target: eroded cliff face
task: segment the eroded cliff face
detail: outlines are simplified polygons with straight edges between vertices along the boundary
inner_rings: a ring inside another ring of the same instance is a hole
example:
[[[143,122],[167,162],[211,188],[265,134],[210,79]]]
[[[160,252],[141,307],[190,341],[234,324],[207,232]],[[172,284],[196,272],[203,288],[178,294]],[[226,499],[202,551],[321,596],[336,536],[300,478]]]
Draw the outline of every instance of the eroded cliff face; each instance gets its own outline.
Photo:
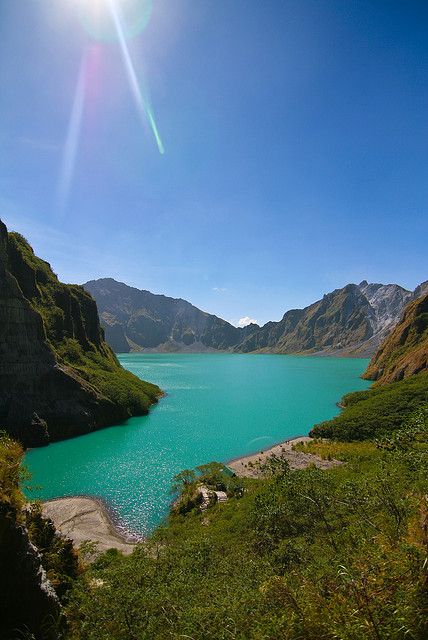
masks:
[[[26,518],[23,510],[24,500],[20,487],[21,475],[20,465],[23,451],[19,444],[0,433],[0,638],[4,640],[33,637],[39,640],[55,640],[58,636],[57,622],[59,622],[60,602],[43,566],[41,554],[30,540],[26,525]]]
[[[236,348],[241,351],[261,351],[281,353],[297,353],[336,352],[342,350],[351,350],[371,337],[372,333],[373,312],[368,301],[357,285],[351,284],[327,294],[320,300],[306,308],[287,311],[279,323],[268,323]]]
[[[381,346],[372,359],[364,375],[365,378],[375,380],[377,385],[400,380],[421,372],[427,370],[428,366],[428,292],[411,302],[406,308],[402,319]],[[426,287],[422,287],[420,291],[426,291]]]
[[[95,301],[80,287],[60,283],[47,264],[36,257],[27,242],[18,235],[8,234],[6,226],[0,222],[0,426],[26,446],[36,446],[55,440],[81,434],[122,420],[135,413],[144,413],[161,392],[156,386],[143,383],[120,367],[114,355],[103,339]],[[127,383],[135,392],[136,397],[125,403],[114,390]]]

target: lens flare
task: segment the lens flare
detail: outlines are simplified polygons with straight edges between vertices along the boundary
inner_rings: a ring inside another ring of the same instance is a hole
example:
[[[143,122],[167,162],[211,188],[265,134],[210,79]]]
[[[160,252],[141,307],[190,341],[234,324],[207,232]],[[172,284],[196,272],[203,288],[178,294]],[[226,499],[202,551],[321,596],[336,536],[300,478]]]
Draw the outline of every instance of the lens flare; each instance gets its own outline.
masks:
[[[120,12],[114,0],[94,0],[90,3],[86,0],[81,0],[79,11],[83,22],[90,34],[98,40],[108,40],[118,42],[130,88],[135,104],[144,124],[148,123],[156,142],[159,153],[164,154],[164,148],[151,105],[148,91],[142,81],[139,82],[126,39],[141,32],[149,21],[152,8],[152,0],[121,0]],[[66,209],[74,174],[77,155],[81,133],[83,114],[86,102],[90,103],[96,95],[95,77],[98,69],[101,45],[95,44],[86,49],[81,60],[64,147],[57,192],[57,209],[60,217],[64,216]]]
[[[80,19],[85,29],[93,39],[103,42],[112,42],[117,41],[118,37],[117,31],[113,20],[111,14],[108,9],[109,0],[80,0],[79,6],[79,13]],[[124,35],[126,39],[132,38],[140,34],[146,27],[150,19],[153,6],[153,0],[120,0],[120,8]]]
[[[164,148],[155,120],[152,108],[151,108],[147,90],[142,87],[138,80],[126,40],[120,16],[116,5],[115,0],[108,0],[112,18],[117,32],[118,40],[131,91],[135,101],[138,110],[144,122],[147,119],[151,128],[157,144],[159,152],[162,154],[164,153]]]
[[[64,148],[59,181],[57,197],[58,203],[58,209],[60,216],[64,215],[67,202],[73,177],[80,135],[85,97],[85,79],[87,52],[82,55],[71,113]]]

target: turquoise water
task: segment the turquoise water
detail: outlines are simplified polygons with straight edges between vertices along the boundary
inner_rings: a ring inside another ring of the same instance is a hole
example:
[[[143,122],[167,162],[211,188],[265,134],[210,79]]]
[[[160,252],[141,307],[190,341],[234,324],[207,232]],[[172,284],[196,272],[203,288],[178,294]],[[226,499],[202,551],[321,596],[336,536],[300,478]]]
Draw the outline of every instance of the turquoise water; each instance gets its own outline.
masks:
[[[147,416],[133,418],[120,425],[30,451],[26,454],[26,463],[32,475],[32,484],[39,487],[31,493],[31,497],[45,499],[62,496],[87,494],[100,497],[110,505],[125,529],[140,534],[148,533],[160,522],[167,512],[171,500],[170,491],[172,477],[181,470],[214,460],[222,461],[264,449],[289,437],[307,434],[314,423],[330,418],[338,412],[336,403],[345,392],[367,388],[368,383],[358,378],[367,365],[367,360],[334,358],[263,355],[214,354],[124,354],[119,357],[122,365],[140,377],[158,384],[167,394]]]

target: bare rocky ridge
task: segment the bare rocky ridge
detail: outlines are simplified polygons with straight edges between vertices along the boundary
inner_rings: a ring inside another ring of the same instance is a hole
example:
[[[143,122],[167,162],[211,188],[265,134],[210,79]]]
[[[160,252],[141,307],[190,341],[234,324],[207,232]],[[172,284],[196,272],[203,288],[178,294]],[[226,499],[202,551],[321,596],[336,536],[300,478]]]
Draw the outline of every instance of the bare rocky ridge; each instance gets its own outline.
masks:
[[[400,319],[406,304],[415,298],[416,292],[409,291],[395,284],[370,284],[363,280],[359,285],[351,284],[325,295],[322,299],[301,310],[291,310],[285,313],[281,321],[268,323],[248,337],[240,344],[235,347],[235,351],[244,352],[289,353],[297,353],[367,357],[372,355]]]

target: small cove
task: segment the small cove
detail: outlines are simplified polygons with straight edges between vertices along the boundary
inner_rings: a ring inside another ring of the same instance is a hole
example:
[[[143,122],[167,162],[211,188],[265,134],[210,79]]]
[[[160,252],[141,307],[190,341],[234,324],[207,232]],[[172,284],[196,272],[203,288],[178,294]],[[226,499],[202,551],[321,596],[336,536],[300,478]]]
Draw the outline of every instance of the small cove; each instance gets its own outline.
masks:
[[[367,359],[265,355],[222,354],[121,354],[119,358],[123,366],[142,378],[158,384],[167,394],[147,416],[133,418],[120,425],[111,427],[83,436],[29,451],[25,461],[32,475],[30,498],[46,499],[76,495],[90,495],[101,499],[112,509],[123,528],[132,533],[147,534],[157,526],[167,513],[171,500],[170,489],[173,476],[184,468],[191,468],[212,460],[225,461],[263,449],[291,437],[307,434],[313,424],[332,417],[340,411],[336,404],[344,393],[367,388],[371,384],[358,378],[367,366]]]

